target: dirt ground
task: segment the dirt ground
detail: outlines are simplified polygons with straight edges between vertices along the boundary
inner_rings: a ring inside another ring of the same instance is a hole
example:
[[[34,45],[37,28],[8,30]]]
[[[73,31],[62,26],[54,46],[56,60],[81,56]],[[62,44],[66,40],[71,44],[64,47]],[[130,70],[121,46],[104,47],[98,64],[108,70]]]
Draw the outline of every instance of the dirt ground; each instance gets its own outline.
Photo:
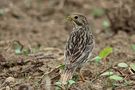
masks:
[[[93,33],[95,37],[96,45],[94,51],[93,57],[97,55],[104,47],[111,46],[113,49],[113,53],[107,58],[107,62],[100,64],[94,62],[86,63],[82,69],[86,82],[82,82],[78,80],[74,85],[69,88],[69,90],[135,90],[135,77],[134,75],[126,79],[133,82],[130,86],[123,86],[122,82],[118,82],[119,85],[117,87],[113,88],[106,77],[101,77],[93,82],[89,82],[94,79],[96,75],[107,68],[111,65],[114,65],[120,62],[125,62],[129,64],[131,63],[135,63],[135,53],[131,47],[132,44],[135,44],[135,34],[128,33],[121,29],[116,33],[113,32],[113,29],[104,30],[102,24],[103,20],[107,19],[106,15],[101,16],[103,17],[96,18],[91,15],[93,9],[98,8],[103,8],[110,9],[119,5],[118,0],[67,0],[64,4],[63,0],[0,0],[0,90],[50,90],[48,84],[51,83],[51,90],[56,90],[54,83],[59,80],[60,72],[58,66],[63,63],[64,58],[63,54],[66,41],[69,35],[72,30],[72,26],[65,20],[66,16],[67,16],[73,13],[81,13],[87,17],[91,27],[93,28]],[[13,46],[15,41],[21,43],[22,47],[26,49],[29,49],[31,53],[28,55],[16,55],[12,46]],[[126,74],[130,75],[130,72],[127,70],[125,70]],[[44,72],[48,74],[43,77]]]

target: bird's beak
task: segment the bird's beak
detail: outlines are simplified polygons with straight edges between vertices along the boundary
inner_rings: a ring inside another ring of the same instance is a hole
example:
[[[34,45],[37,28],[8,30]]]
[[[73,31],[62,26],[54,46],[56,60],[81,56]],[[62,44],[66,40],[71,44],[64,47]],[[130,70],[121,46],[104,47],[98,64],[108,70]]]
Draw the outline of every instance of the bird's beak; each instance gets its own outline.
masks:
[[[68,16],[67,19],[66,17],[67,21],[71,21],[69,22],[74,21],[72,17],[70,16]]]
[[[67,21],[71,22],[73,25],[76,25],[77,23],[73,16],[68,16],[67,19]]]

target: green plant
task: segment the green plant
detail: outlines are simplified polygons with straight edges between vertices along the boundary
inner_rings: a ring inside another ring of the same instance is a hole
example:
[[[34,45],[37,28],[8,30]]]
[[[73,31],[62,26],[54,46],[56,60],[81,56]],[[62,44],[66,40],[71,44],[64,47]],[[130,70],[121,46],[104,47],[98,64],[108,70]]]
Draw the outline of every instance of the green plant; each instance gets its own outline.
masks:
[[[134,72],[135,70],[135,63],[131,63],[130,66],[130,67]]]
[[[68,83],[69,87],[76,83],[75,81],[71,79],[72,80],[68,80]]]
[[[109,79],[117,81],[123,80],[123,77],[122,77],[118,75],[113,75],[109,76]]]
[[[114,74],[113,72],[109,71],[102,73],[101,76],[110,76]]]
[[[4,9],[0,9],[0,16],[3,16],[6,12],[6,10]]]
[[[133,81],[132,80],[128,80],[128,81],[124,78],[122,77],[124,76],[121,76],[122,71],[119,76],[118,74],[117,74],[112,71],[108,70],[110,71],[107,71],[101,74],[100,76],[106,76],[108,81],[109,81],[110,85],[112,85],[113,89],[114,88],[120,85],[125,86],[132,85],[133,83]],[[125,69],[129,70],[130,67],[134,72],[135,70],[135,64],[133,63],[132,63],[128,65],[127,63],[121,62],[122,63],[117,63],[119,64],[115,65],[117,68],[118,70],[120,68],[125,70]],[[122,83],[116,82],[118,81],[122,81]],[[112,69],[113,69],[113,68],[112,67]]]
[[[105,9],[101,8],[95,8],[91,11],[93,12],[91,13],[93,17],[94,15],[95,19],[96,17],[100,17],[104,15],[105,15]]]
[[[14,41],[13,44],[13,49],[15,50],[15,54],[18,55],[22,54],[23,45],[18,41]]]
[[[103,29],[108,29],[110,26],[110,22],[108,20],[104,20],[102,23]]]
[[[22,54],[26,56],[29,56],[27,55],[31,53],[29,52],[31,52],[29,48],[25,48],[22,50]]]
[[[134,52],[135,50],[135,44],[132,44],[131,46],[133,50]]]
[[[55,90],[61,90],[62,89],[61,86],[62,88],[62,83],[59,81],[58,81],[54,84],[56,85]]]
[[[127,68],[129,66],[127,64],[122,62],[123,63],[118,63],[117,67],[118,65],[118,67]]]
[[[67,85],[64,86],[65,89],[63,90],[67,89],[66,90],[74,84],[77,83],[72,79],[67,81]],[[63,88],[62,83],[59,81],[58,80],[55,84],[56,86],[55,90],[62,90]]]
[[[24,48],[24,46],[18,41],[14,41],[13,44],[13,48],[15,52],[16,55],[26,55],[26,56],[30,53],[30,49],[28,48]]]
[[[59,70],[60,69],[64,70],[65,66],[64,64],[60,64],[59,66]]]
[[[99,62],[103,59],[107,57],[107,56],[113,52],[113,48],[111,47],[108,47],[104,48],[104,49],[100,51],[99,55],[94,58],[93,60],[96,60],[94,61]]]

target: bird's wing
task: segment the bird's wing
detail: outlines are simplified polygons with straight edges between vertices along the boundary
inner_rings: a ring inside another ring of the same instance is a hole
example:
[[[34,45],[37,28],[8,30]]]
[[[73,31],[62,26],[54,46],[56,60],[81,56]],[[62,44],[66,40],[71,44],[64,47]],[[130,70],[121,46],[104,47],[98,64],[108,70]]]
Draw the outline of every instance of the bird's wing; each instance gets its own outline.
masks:
[[[71,33],[66,46],[65,57],[66,57],[65,60],[65,64],[68,65],[69,65],[69,67],[75,66],[75,65],[80,63],[80,64],[86,59],[90,56],[89,55],[93,48],[93,39],[92,35],[89,35],[89,33],[85,32],[82,30],[77,30],[75,31],[74,31]]]

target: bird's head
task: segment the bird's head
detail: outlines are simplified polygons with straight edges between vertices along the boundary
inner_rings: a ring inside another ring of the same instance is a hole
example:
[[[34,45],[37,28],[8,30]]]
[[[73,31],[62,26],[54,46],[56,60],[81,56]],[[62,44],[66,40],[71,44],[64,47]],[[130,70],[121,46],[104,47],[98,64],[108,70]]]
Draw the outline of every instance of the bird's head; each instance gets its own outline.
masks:
[[[69,16],[68,15],[67,19],[72,22],[74,22],[72,23],[76,26],[84,26],[88,24],[86,17],[82,15],[77,14],[74,14]]]

